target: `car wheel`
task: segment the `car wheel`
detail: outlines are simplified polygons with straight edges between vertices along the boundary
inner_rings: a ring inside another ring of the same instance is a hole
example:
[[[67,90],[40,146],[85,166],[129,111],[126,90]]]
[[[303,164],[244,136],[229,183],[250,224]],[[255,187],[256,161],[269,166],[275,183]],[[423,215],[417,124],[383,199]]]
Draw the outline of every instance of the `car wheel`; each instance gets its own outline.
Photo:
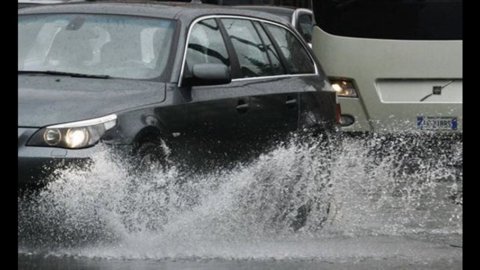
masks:
[[[315,202],[312,200],[301,206],[297,209],[297,213],[295,217],[290,224],[290,226],[295,232],[307,226],[307,222],[309,222],[307,230],[312,231],[316,231],[322,229],[327,221],[330,214],[331,202],[325,201]],[[309,221],[313,219],[315,221]]]
[[[149,139],[138,144],[134,151],[134,157],[135,169],[140,172],[145,172],[157,170],[161,169],[164,170],[167,166],[168,148],[163,140],[159,139]]]

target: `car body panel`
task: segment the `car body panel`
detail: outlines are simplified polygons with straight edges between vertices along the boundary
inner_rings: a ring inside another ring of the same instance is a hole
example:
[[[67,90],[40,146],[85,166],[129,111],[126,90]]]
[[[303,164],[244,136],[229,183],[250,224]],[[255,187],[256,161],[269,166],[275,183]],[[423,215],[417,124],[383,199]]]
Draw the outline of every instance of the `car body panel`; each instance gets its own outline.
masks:
[[[61,76],[20,75],[18,79],[18,126],[23,127],[37,127],[95,118],[133,108],[152,104],[165,102],[165,83],[160,82],[107,79],[73,78]]]
[[[40,181],[41,181],[52,173],[58,168],[64,167],[70,165],[80,165],[85,162],[98,150],[99,146],[95,146],[91,148],[83,149],[62,149],[54,147],[36,147],[26,146],[28,141],[34,133],[38,131],[38,128],[18,128],[18,175],[17,179],[19,188],[26,185],[41,185]]]

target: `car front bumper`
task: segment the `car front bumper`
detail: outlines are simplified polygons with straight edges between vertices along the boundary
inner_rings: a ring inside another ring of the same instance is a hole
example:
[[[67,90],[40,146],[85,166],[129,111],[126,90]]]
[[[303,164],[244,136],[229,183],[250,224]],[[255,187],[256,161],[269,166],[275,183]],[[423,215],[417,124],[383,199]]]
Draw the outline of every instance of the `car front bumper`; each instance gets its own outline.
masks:
[[[47,181],[49,176],[57,169],[69,166],[84,166],[90,161],[94,152],[98,151],[96,146],[90,148],[80,149],[66,149],[51,147],[26,146],[27,143],[32,134],[38,130],[33,128],[18,128],[18,179],[17,181],[19,189],[26,186],[43,186]]]

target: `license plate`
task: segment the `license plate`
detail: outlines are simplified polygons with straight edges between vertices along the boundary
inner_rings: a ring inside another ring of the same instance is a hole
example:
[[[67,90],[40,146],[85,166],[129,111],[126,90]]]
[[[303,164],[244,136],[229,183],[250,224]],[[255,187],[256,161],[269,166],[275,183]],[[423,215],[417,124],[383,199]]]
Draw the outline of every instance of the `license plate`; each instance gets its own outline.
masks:
[[[456,117],[437,117],[421,116],[417,116],[417,127],[422,130],[457,130],[458,123]]]

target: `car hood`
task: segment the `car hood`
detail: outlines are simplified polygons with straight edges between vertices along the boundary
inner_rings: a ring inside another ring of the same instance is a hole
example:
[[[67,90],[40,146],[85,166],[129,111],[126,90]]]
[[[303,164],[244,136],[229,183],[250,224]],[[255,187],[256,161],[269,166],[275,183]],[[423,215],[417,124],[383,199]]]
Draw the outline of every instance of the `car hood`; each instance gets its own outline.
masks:
[[[18,127],[41,127],[55,124],[64,123],[95,118],[137,107],[150,104],[163,102],[165,98],[165,83],[159,82],[110,79],[75,78],[59,76],[27,75],[18,75]]]

